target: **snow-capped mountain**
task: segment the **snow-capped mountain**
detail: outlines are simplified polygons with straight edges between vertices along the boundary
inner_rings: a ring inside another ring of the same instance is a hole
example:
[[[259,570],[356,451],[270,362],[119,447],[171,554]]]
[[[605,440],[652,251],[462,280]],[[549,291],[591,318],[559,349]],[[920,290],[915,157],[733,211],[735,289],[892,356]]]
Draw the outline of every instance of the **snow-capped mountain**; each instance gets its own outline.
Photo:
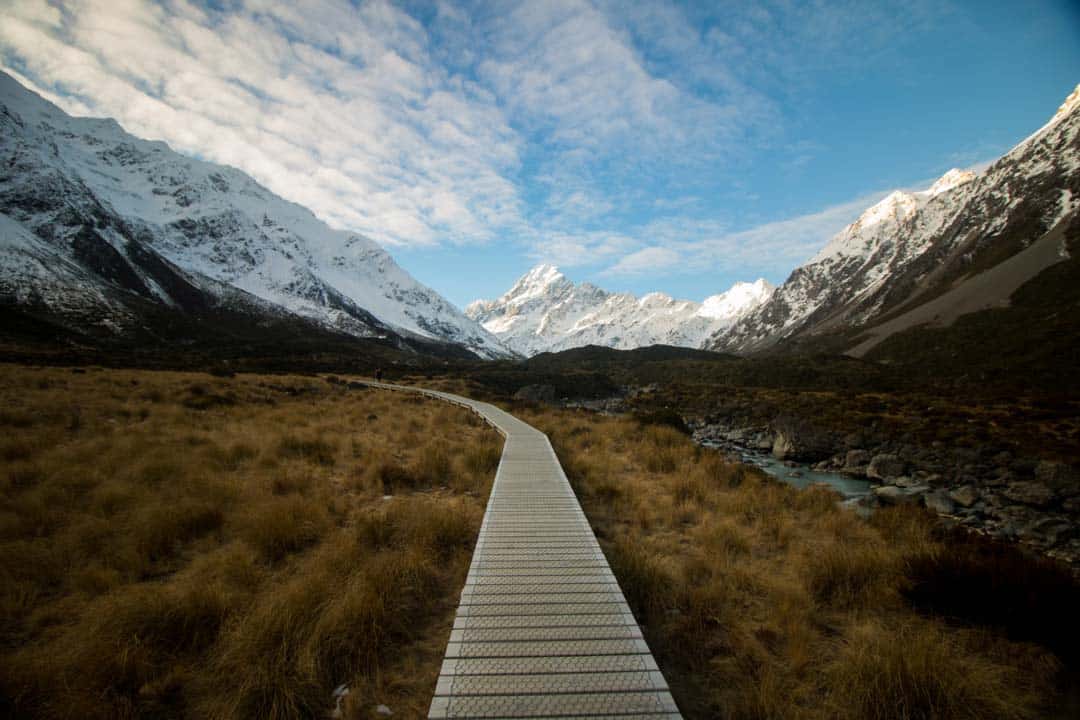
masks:
[[[413,341],[458,344],[483,357],[509,356],[507,348],[437,293],[414,280],[374,241],[353,233],[332,229],[304,208],[276,196],[239,170],[179,155],[163,143],[142,140],[127,133],[113,120],[72,117],[0,72],[0,304],[28,307],[66,325],[116,334],[153,332],[146,314],[149,305],[189,314],[211,309],[243,313],[254,318],[303,318],[333,331],[359,337],[384,337],[407,345]]]
[[[708,340],[706,348],[741,353],[759,351],[786,341],[799,341],[831,335],[846,336],[839,347],[859,356],[889,334],[926,323],[949,324],[960,314],[1007,304],[1012,291],[1053,263],[1068,256],[1064,238],[1056,238],[1055,227],[1073,222],[1080,199],[1080,86],[1069,97],[1049,123],[979,174],[952,169],[924,192],[894,192],[869,209],[836,236],[812,260],[797,268],[766,302]],[[856,336],[898,316],[904,316],[886,329],[856,340]],[[984,273],[998,265],[1003,266],[992,279]],[[1034,248],[1007,267],[1003,263]],[[1060,245],[1043,249],[1039,242]],[[982,276],[976,285],[967,281]]]
[[[737,284],[725,293],[709,297],[702,303],[674,299],[662,293],[651,293],[639,298],[629,293],[611,293],[589,283],[574,284],[552,265],[538,265],[523,276],[504,295],[493,301],[476,300],[464,311],[515,351],[530,356],[541,352],[562,350],[591,344],[626,349],[658,344],[695,347],[720,329],[728,326],[768,298],[774,288],[764,280]]]

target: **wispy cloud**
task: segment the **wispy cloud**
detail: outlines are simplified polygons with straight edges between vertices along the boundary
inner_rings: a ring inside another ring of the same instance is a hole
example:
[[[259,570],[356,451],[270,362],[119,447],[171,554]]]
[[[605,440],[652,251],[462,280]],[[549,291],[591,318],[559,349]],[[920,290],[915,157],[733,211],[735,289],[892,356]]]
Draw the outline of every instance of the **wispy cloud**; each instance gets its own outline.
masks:
[[[181,0],[166,3],[62,0],[53,7],[31,2],[9,6],[0,29],[0,50],[5,65],[32,79],[71,112],[114,116],[134,134],[165,140],[178,149],[244,169],[279,194],[306,205],[333,224],[354,229],[391,244],[481,241],[491,239],[502,228],[520,223],[521,199],[514,179],[523,140],[509,125],[494,98],[445,70],[430,57],[425,29],[404,11],[383,2],[369,2],[356,7],[347,2],[320,0],[299,5],[253,0],[224,11],[205,10]]]
[[[680,253],[668,247],[650,246],[636,251],[627,255],[610,267],[600,273],[603,276],[621,276],[650,275],[662,273],[680,262],[682,258]]]
[[[597,275],[601,277],[624,278],[647,276],[659,278],[669,275],[705,272],[734,273],[746,279],[763,275],[775,276],[778,269],[785,272],[809,259],[836,234],[853,221],[866,209],[887,195],[889,191],[877,191],[804,215],[762,224],[743,230],[731,231],[721,221],[673,216],[658,219],[624,234],[550,234],[535,238],[533,258],[567,267],[589,266],[598,268]]]

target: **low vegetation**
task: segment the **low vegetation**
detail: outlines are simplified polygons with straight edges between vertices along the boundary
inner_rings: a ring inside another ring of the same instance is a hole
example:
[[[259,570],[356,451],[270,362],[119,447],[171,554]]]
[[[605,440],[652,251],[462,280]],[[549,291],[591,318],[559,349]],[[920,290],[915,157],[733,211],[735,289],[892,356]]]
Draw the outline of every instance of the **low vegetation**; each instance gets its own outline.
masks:
[[[985,547],[963,535],[942,534],[928,515],[913,507],[880,511],[869,522],[838,506],[835,493],[819,486],[800,492],[697,446],[661,418],[619,419],[566,411],[520,407],[516,413],[548,433],[686,718],[880,719],[1025,718],[1064,717],[1060,684],[1075,634],[1069,630],[1080,594],[1070,575],[1057,566],[1029,560],[1014,550],[995,549],[997,561],[987,560]],[[959,578],[976,579],[985,597],[975,598]],[[1023,591],[1031,586],[1049,590],[1037,597]],[[1044,631],[1057,626],[1057,641]]]
[[[295,718],[324,716],[336,706],[335,688],[349,688],[340,703],[344,718],[374,717],[378,703],[407,718],[425,715],[501,446],[499,436],[464,410],[418,397],[359,389],[338,378],[5,367],[0,384],[0,715],[19,717],[116,717]],[[687,718],[879,718],[883,720],[1070,717],[1062,682],[1078,663],[1072,614],[1080,599],[1076,583],[1056,565],[944,530],[914,507],[881,511],[868,522],[839,507],[833,492],[817,487],[800,492],[693,445],[671,413],[649,412],[622,418],[523,405],[513,410],[549,435]],[[417,381],[467,393],[464,382],[447,377]]]
[[[465,410],[418,397],[352,388],[317,377],[202,374],[3,366],[0,380],[0,716],[52,718],[190,717],[279,719],[323,716],[335,708],[334,688],[348,687],[342,706],[346,717],[370,717],[381,703],[403,718],[425,715],[501,448],[501,438]]]

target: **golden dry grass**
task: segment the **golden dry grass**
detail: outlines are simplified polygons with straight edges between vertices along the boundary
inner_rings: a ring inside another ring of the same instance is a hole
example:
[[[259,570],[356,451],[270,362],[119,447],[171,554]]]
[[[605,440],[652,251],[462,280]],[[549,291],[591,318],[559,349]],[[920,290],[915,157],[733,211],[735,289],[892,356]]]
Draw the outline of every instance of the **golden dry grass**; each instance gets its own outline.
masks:
[[[518,416],[548,433],[686,718],[876,719],[889,720],[1046,717],[1055,699],[1054,680],[1059,661],[1042,646],[1009,641],[990,630],[963,629],[915,612],[905,598],[912,562],[949,553],[925,515],[915,509],[880,512],[869,523],[837,506],[838,496],[824,487],[799,491],[766,478],[756,470],[726,462],[716,453],[695,447],[688,438],[672,428],[582,413],[521,407]]]
[[[464,410],[430,400],[380,391],[352,390],[316,377],[242,375],[229,379],[189,373],[0,367],[0,374],[0,715],[49,718],[191,717],[280,719],[322,716],[334,707],[333,688],[347,684],[346,717],[370,717],[377,703],[391,706],[399,718],[425,715],[501,447],[501,437]]]

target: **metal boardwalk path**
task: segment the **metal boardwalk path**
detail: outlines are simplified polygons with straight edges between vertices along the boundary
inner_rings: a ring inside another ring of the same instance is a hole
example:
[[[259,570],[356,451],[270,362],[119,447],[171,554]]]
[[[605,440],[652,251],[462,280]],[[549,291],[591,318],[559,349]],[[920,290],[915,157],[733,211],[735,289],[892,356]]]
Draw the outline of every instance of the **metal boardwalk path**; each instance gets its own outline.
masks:
[[[416,392],[474,410],[504,435],[505,443],[429,713],[428,718],[640,718],[650,720],[682,718],[647,646],[546,435],[495,406],[447,393],[382,383],[368,383],[375,387]]]

